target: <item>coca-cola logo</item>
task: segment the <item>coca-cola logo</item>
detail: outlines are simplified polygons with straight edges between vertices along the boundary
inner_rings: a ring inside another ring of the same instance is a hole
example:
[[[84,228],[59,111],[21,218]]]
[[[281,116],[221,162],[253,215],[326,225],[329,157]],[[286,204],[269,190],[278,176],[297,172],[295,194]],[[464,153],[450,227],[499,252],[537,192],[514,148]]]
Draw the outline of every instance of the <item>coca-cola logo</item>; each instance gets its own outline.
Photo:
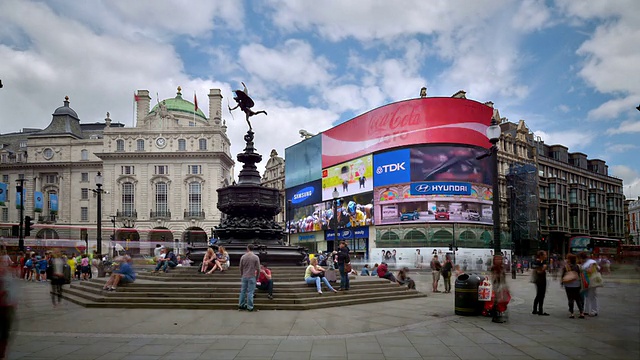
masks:
[[[371,118],[369,122],[369,134],[378,133],[385,134],[390,131],[398,129],[402,131],[397,131],[394,133],[400,133],[408,127],[420,125],[421,121],[420,113],[415,110],[415,108],[411,108],[411,111],[406,112],[406,107],[397,107],[395,111],[391,112],[385,112],[380,116]]]

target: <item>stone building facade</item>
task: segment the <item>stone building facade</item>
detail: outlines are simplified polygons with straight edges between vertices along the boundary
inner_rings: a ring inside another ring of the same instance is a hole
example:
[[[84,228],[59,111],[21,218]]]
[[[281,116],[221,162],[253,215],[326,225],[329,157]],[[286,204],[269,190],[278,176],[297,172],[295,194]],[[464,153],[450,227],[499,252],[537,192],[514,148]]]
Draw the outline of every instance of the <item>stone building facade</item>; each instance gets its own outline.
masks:
[[[27,237],[27,244],[78,248],[87,240],[90,249],[96,249],[97,211],[96,176],[99,171],[102,176],[102,252],[118,244],[131,253],[149,253],[151,247],[160,242],[182,247],[186,242],[206,241],[214,225],[219,224],[220,212],[216,209],[217,189],[232,182],[234,165],[224,122],[221,117],[222,97],[220,89],[211,89],[209,93],[209,119],[192,103],[183,99],[179,87],[176,97],[158,101],[152,109],[148,90],[138,90],[136,94],[137,110],[135,127],[128,128],[111,120],[108,112],[104,122],[82,123],[66,98],[62,107],[55,110],[50,125],[43,130],[25,129],[19,133],[0,135],[0,168],[1,180],[12,189],[18,178],[25,178],[24,214],[37,219],[36,232]],[[12,190],[5,207],[1,207],[0,230],[5,237],[9,237],[10,225],[19,223],[19,211],[15,207],[15,194]],[[36,212],[34,196],[41,193],[44,199],[42,212]],[[57,212],[52,206],[52,199],[57,198]]]
[[[267,161],[262,179],[262,186],[268,187],[280,190],[280,199],[282,211],[276,216],[276,220],[284,229],[285,225],[285,218],[287,209],[285,202],[285,160],[279,156],[276,150],[272,149],[269,160]]]

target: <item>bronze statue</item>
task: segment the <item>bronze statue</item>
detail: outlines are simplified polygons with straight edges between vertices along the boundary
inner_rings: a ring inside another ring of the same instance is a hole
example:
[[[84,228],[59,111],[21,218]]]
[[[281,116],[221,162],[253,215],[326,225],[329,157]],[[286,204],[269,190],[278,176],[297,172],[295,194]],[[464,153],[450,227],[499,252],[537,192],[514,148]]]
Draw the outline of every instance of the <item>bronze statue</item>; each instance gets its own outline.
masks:
[[[229,111],[239,108],[244,112],[246,116],[246,120],[249,126],[249,131],[252,131],[252,127],[249,118],[255,115],[263,113],[267,115],[266,111],[262,110],[255,112],[250,109],[255,105],[253,100],[249,97],[248,92],[246,85],[242,82],[244,89],[242,90],[234,90],[235,95],[233,99],[236,101],[237,105],[233,108],[229,107]]]

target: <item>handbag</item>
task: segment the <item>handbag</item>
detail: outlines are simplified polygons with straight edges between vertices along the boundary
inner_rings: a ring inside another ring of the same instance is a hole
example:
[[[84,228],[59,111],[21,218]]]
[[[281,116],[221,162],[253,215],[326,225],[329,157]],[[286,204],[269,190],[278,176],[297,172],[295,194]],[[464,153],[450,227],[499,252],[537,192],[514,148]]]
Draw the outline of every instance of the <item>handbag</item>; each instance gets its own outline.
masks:
[[[486,280],[482,282],[478,288],[478,301],[491,301],[493,293],[491,283]]]
[[[605,284],[604,283],[602,276],[600,272],[596,272],[590,276],[590,287],[597,288],[597,287],[601,287]]]
[[[569,283],[574,281],[578,279],[579,277],[578,273],[575,271],[569,270],[571,269],[567,266],[566,265],[566,270],[567,270],[565,274],[562,278],[562,283]]]

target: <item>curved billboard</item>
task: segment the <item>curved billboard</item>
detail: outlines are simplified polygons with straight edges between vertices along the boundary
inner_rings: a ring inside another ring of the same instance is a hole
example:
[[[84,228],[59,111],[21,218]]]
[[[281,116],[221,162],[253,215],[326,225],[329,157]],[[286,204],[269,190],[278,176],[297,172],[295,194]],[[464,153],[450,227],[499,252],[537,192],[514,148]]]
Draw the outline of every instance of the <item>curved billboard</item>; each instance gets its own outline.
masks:
[[[383,150],[412,145],[438,143],[471,145],[483,148],[489,148],[490,144],[486,136],[486,129],[490,124],[494,109],[477,101],[455,98],[437,98],[433,97],[407,100],[383,106],[361,115],[322,133],[322,168],[326,168],[361,156]]]
[[[285,188],[289,188],[316,180],[321,179],[322,166],[320,154],[322,146],[321,137],[317,135],[313,137],[302,141],[285,149]]]

